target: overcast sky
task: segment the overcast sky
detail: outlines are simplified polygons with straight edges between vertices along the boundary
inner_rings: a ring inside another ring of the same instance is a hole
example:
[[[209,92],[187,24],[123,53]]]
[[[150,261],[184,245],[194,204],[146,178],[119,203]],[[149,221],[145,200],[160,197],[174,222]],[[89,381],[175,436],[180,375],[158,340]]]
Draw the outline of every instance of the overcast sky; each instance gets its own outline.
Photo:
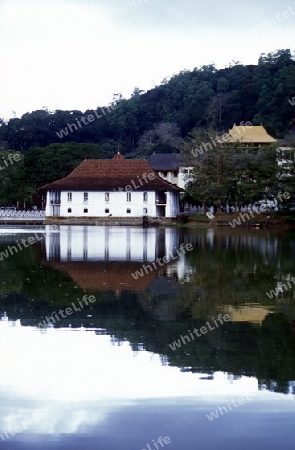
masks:
[[[58,109],[83,111],[110,104],[114,93],[122,93],[127,99],[135,87],[146,90],[158,84],[164,79],[183,70],[213,63],[219,68],[227,66],[234,60],[247,64],[256,64],[260,54],[286,48],[295,49],[295,0],[249,0],[241,2],[229,0],[43,0],[0,0],[0,117],[5,119],[45,107],[52,111]]]

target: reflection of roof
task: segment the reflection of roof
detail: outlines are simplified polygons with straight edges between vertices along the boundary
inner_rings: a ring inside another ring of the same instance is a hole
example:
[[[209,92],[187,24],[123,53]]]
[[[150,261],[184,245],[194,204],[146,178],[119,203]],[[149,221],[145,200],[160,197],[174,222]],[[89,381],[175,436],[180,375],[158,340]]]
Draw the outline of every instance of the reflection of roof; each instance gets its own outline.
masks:
[[[185,165],[184,161],[182,160],[181,155],[177,154],[168,153],[166,154],[162,154],[158,153],[160,154],[154,154],[149,158],[148,162],[151,167],[155,170],[161,170],[174,171],[178,169],[180,165]]]
[[[230,131],[229,129],[229,134],[232,138],[225,141],[229,143],[236,142],[246,143],[261,144],[268,144],[276,142],[276,139],[269,135],[266,130],[262,125],[258,126],[240,126],[234,125]]]
[[[248,304],[237,307],[230,305],[225,306],[222,308],[224,312],[230,315],[232,322],[248,322],[261,325],[266,316],[271,313],[271,310],[265,308],[258,304]]]
[[[49,190],[59,190],[63,189],[78,190],[99,190],[107,191],[115,189],[120,190],[126,186],[131,185],[132,190],[134,187],[131,182],[135,183],[137,189],[144,191],[181,191],[178,187],[164,180],[158,176],[145,160],[126,160],[119,152],[111,159],[85,160],[65,178],[61,179],[42,187],[42,189]]]
[[[143,264],[139,262],[87,262],[83,261],[75,262],[61,262],[54,261],[44,263],[57,270],[66,272],[82,289],[87,290],[100,291],[109,291],[120,292],[124,290],[139,292],[144,291],[155,277],[157,273],[156,270],[141,277],[139,276],[137,280],[133,278],[131,274],[142,269]],[[145,264],[149,264],[147,261]]]

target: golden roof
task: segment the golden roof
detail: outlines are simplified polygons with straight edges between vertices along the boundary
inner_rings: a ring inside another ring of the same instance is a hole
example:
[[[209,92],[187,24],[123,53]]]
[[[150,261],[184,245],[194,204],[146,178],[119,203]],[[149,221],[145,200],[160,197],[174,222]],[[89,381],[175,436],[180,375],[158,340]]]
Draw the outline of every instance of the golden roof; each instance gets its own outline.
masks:
[[[257,126],[237,126],[235,123],[231,130],[229,130],[229,134],[232,138],[227,140],[228,143],[233,142],[238,142],[250,144],[250,143],[257,144],[270,144],[278,141],[269,135],[263,125]]]
[[[255,324],[259,324],[261,325],[267,315],[272,313],[272,311],[266,307],[264,307],[258,304],[252,304],[248,303],[250,304],[245,304],[238,307],[235,307],[231,305],[226,305],[222,308],[225,313],[230,314],[231,322],[249,322]]]

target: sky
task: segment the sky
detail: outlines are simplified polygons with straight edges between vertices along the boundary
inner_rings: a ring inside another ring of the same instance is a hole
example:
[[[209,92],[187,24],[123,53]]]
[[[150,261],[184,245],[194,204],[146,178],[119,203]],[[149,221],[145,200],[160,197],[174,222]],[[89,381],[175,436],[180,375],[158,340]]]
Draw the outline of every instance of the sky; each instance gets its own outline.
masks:
[[[58,109],[83,111],[109,105],[115,94],[121,93],[124,98],[129,98],[135,87],[146,91],[181,71],[213,63],[219,68],[226,67],[238,60],[243,64],[256,64],[260,54],[288,48],[294,53],[295,0],[248,0],[244,3],[225,0],[28,0],[0,0],[0,118],[7,120],[12,117],[18,117],[27,112],[44,108],[53,111]]]

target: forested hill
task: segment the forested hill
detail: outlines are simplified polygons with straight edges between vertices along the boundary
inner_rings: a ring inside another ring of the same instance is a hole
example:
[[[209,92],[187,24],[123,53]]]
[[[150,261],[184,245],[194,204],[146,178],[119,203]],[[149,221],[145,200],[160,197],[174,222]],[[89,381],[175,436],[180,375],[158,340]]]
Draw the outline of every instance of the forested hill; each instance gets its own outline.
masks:
[[[291,119],[295,117],[295,103],[292,99],[295,95],[295,62],[289,50],[280,50],[267,55],[261,55],[257,65],[243,65],[236,63],[230,67],[218,70],[212,65],[199,67],[191,71],[184,71],[145,93],[136,87],[131,98],[127,100],[115,94],[110,112],[98,108],[98,114],[91,123],[83,124],[80,120],[80,127],[68,131],[68,135],[61,138],[56,134],[69,125],[75,123],[83,116],[93,115],[93,111],[54,111],[40,110],[25,114],[20,118],[11,118],[7,124],[1,121],[0,140],[4,141],[6,149],[16,150],[24,153],[32,146],[44,147],[50,144],[71,142],[99,144],[103,148],[105,156],[110,157],[119,146],[125,154],[140,155],[147,155],[156,148],[162,151],[174,145],[172,137],[180,133],[183,138],[193,127],[210,128],[216,131],[226,131],[235,123],[250,121],[254,124],[263,123],[269,133],[278,138],[283,136],[288,130]]]

